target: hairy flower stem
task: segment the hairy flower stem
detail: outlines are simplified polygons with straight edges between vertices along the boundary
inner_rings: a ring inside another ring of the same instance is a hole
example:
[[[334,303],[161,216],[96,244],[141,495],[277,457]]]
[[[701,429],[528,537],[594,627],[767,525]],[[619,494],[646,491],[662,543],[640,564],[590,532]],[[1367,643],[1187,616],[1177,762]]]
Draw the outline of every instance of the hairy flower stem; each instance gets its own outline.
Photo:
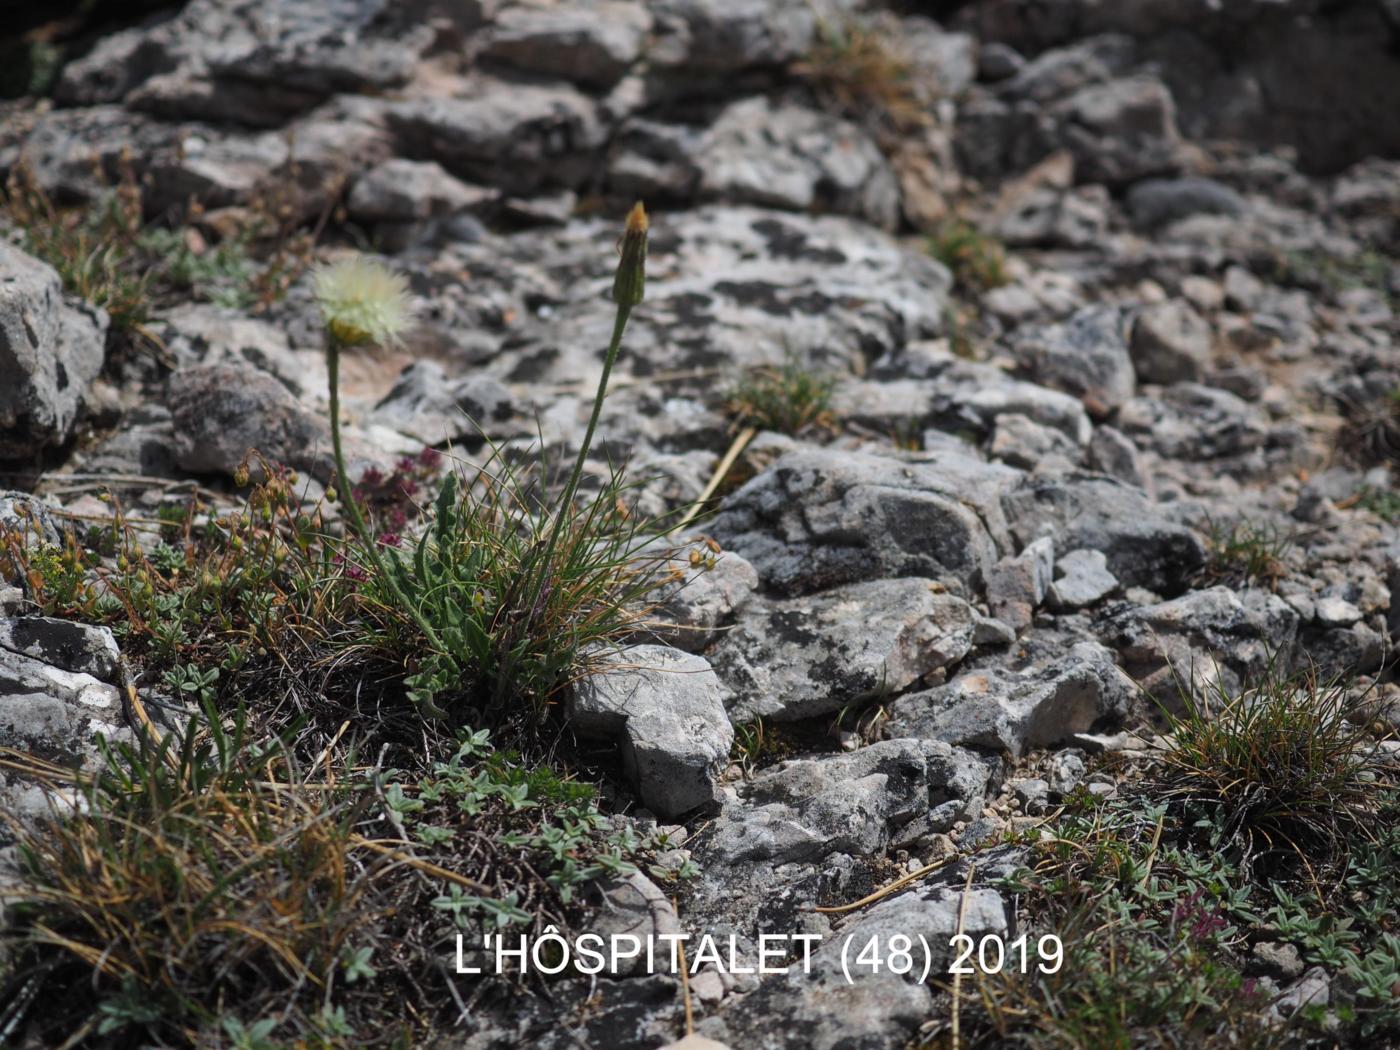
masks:
[[[633,305],[627,302],[618,302],[613,334],[606,355],[589,422],[574,465],[561,496],[545,548],[535,570],[529,601],[525,606],[528,620],[533,620],[539,612],[540,597],[549,578],[552,561],[562,527],[574,500],[601,413],[612,368],[620,349],[622,338]],[[510,676],[502,674],[500,681],[505,682]]]
[[[575,496],[602,410],[612,369],[619,351],[624,331],[631,312],[631,304],[619,303],[617,310],[612,338],[607,351],[589,422],[572,471],[561,499],[561,510],[569,506]],[[545,556],[546,560],[552,555],[564,515],[562,513],[556,517]]]
[[[389,573],[377,549],[377,541],[370,531],[360,510],[348,477],[342,445],[339,392],[339,364],[342,347],[340,341],[332,332],[328,332],[327,361],[332,444],[342,507],[351,526],[361,541],[378,575],[384,582],[401,608],[411,616],[432,647],[440,652],[446,652],[436,632],[417,606],[410,602],[393,575]]]
[[[633,307],[643,300],[645,280],[645,265],[648,231],[648,216],[639,201],[628,215],[623,237],[619,243],[621,255],[612,290],[616,311],[613,332],[606,354],[589,421],[572,470],[565,485],[544,550],[535,572],[529,600],[526,606],[527,623],[539,614],[540,599],[550,575],[552,562],[563,524],[573,504],[604,404],[611,372],[619,352],[624,332]],[[500,681],[508,680],[509,675],[502,675]]]

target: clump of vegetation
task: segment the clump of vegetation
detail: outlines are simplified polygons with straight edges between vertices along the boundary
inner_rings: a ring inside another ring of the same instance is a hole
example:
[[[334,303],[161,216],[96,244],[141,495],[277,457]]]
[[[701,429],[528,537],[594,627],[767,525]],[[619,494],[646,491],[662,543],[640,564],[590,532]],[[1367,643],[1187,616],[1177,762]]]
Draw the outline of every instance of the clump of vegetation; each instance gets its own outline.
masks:
[[[380,543],[353,500],[345,504],[363,562],[370,565],[387,606],[419,631],[424,651],[409,681],[410,695],[424,712],[438,718],[450,717],[439,698],[452,696],[452,706],[499,713],[522,701],[538,718],[589,657],[637,628],[636,606],[655,588],[669,552],[642,553],[654,539],[625,505],[627,487],[620,471],[613,470],[596,496],[582,505],[575,500],[630,311],[642,300],[647,221],[640,203],[629,217],[613,294],[618,312],[585,437],[557,500],[543,501],[528,474],[497,455],[465,480],[450,472],[436,496],[432,526],[410,552]],[[338,368],[341,353],[355,346],[394,340],[409,321],[405,286],[381,268],[358,261],[320,272],[316,286],[327,324],[332,439],[341,488],[350,491],[340,439]]]
[[[1400,976],[1400,940],[1392,920],[1400,891],[1400,797],[1358,729],[1347,722],[1347,684],[1270,673],[1235,697],[1219,692],[1209,706],[1186,699],[1188,714],[1174,722],[1166,751],[1121,783],[1119,794],[1105,802],[1079,790],[1070,795],[1055,825],[1020,835],[1030,859],[1002,888],[1015,895],[1019,930],[1033,947],[1052,934],[1063,947],[1062,959],[1042,962],[1033,949],[1027,973],[1018,965],[975,975],[975,993],[961,992],[963,1045],[974,1047],[1304,1047],[1400,1037],[1400,1011],[1393,993]],[[1331,979],[1330,1002],[1291,1014],[1270,1009],[1279,989],[1252,948],[1262,940],[1296,945],[1304,965],[1325,967]],[[933,1046],[947,1045],[947,1017],[930,1026]]]
[[[834,422],[831,406],[836,381],[834,376],[813,371],[790,355],[781,366],[758,368],[741,377],[732,387],[728,395],[727,410],[738,426],[794,435],[812,426],[831,426]]]
[[[1310,884],[1270,880],[1260,884],[1222,849],[1185,844],[1204,829],[1185,826],[1144,791],[1103,804],[1076,794],[1056,825],[1055,834],[1033,846],[1035,862],[1001,887],[1017,896],[1020,929],[1032,945],[1052,934],[1064,950],[1058,969],[1031,954],[1029,973],[1015,967],[975,977],[976,992],[963,1003],[963,1046],[1054,1048],[1294,1047],[1348,1044],[1348,1040],[1400,1036],[1400,1015],[1393,992],[1400,975],[1400,944],[1389,918],[1400,894],[1393,866],[1400,859],[1399,798],[1378,792],[1384,828],[1379,839],[1358,841],[1322,893]],[[1330,1004],[1306,1006],[1295,1014],[1269,1010],[1278,987],[1261,970],[1250,950],[1260,940],[1295,944],[1305,964],[1325,966],[1332,977]],[[946,1035],[946,1021],[931,1027]]]
[[[618,829],[598,811],[589,786],[565,781],[492,748],[485,730],[466,735],[455,752],[425,775],[404,780],[392,769],[357,775],[352,752],[336,776],[325,763],[301,763],[281,739],[254,737],[241,710],[224,722],[208,703],[178,738],[105,747],[100,771],[75,780],[83,811],[30,827],[11,822],[19,841],[22,883],[7,892],[16,919],[5,937],[16,956],[9,985],[24,992],[18,1008],[36,1010],[48,996],[62,995],[66,1010],[40,1020],[46,1046],[80,1034],[194,1046],[261,1027],[262,1039],[339,1046],[342,1039],[407,1030],[404,996],[429,1018],[440,964],[454,955],[441,930],[541,930],[547,921],[563,926],[576,911],[578,890],[605,874],[629,874],[644,854],[665,844]],[[2,765],[57,791],[69,789],[73,773],[16,753]]]
[[[1400,521],[1400,494],[1389,488],[1385,488],[1363,485],[1355,494],[1354,505],[1375,514],[1386,521],[1392,523]]]
[[[325,503],[307,507],[287,470],[262,461],[242,512],[217,513],[196,498],[139,521],[122,513],[59,546],[30,546],[31,535],[0,535],[0,567],[42,612],[112,625],[135,672],[128,698],[141,730],[135,745],[106,744],[97,773],[80,775],[13,751],[2,759],[6,772],[81,801],[39,827],[14,825],[25,863],[19,885],[7,887],[6,969],[0,976],[0,1031],[36,1033],[45,1044],[106,1038],[113,1045],[337,1045],[364,1040],[435,1045],[454,1005],[483,990],[451,970],[456,930],[476,945],[483,930],[570,928],[592,882],[651,862],[665,839],[641,837],[601,811],[592,788],[494,743],[499,739],[539,754],[538,725],[562,690],[635,629],[642,595],[655,592],[643,546],[656,541],[623,505],[620,473],[585,495],[590,428],[574,470],[556,482],[546,464],[516,464],[500,454],[471,469],[425,454],[352,488],[342,467],[338,494],[348,532],[336,537]],[[317,281],[335,346],[330,361],[365,341],[391,341],[411,319],[401,280],[381,268]],[[606,365],[616,358],[629,310],[641,299],[645,221],[640,209],[630,220],[614,295],[620,310]],[[185,728],[166,736],[147,713],[147,705]],[[673,864],[650,875],[669,883],[689,874]],[[425,507],[411,497],[429,484],[438,490]],[[606,390],[606,369],[593,407],[595,425]],[[414,543],[395,530],[425,529]]]
[[[342,968],[356,955],[366,890],[383,858],[353,856],[355,811],[347,794],[325,780],[308,780],[288,753],[273,742],[250,739],[241,717],[227,730],[216,717],[191,720],[182,740],[172,736],[154,747],[106,745],[100,772],[78,785],[85,810],[67,820],[58,815],[35,830],[17,826],[24,880],[13,896],[20,920],[11,936],[21,956],[17,974],[37,982],[37,994],[62,995],[70,1012],[65,1031],[46,1032],[53,1046],[84,1026],[106,1037],[130,1028],[160,1040],[210,1026],[232,1013],[255,1019],[287,1003],[287,991],[301,985],[308,991],[292,1028],[315,1031],[327,1017],[318,1010],[339,1000]],[[5,762],[14,771],[40,775],[52,788],[66,787],[67,770],[44,770],[25,755]]]
[[[1238,867],[1219,857],[1183,852],[1161,840],[1167,807],[1142,798],[1099,806],[1085,792],[1071,797],[1051,839],[1034,846],[1034,862],[1002,887],[1017,896],[1021,930],[1035,946],[1046,936],[1056,937],[1064,955],[1057,968],[1032,951],[1028,974],[1016,967],[975,977],[977,992],[964,1003],[966,1047],[1016,1046],[1038,1048],[1257,1047],[1271,1046],[1265,1014],[1267,999],[1243,970],[1246,945],[1243,929],[1253,894]]]
[[[968,293],[978,293],[1004,285],[1008,279],[1005,269],[1005,255],[1001,244],[963,220],[955,219],[946,223],[927,240],[928,253],[949,269],[959,290]]]
[[[1286,574],[1286,558],[1293,545],[1292,533],[1270,524],[1241,520],[1227,526],[1213,521],[1209,522],[1208,548],[1209,558],[1201,573],[1203,582],[1208,585],[1224,583],[1236,586],[1251,584],[1273,589]]]
[[[1385,299],[1390,299],[1390,275],[1400,262],[1381,252],[1369,248],[1351,254],[1339,255],[1320,250],[1290,251],[1276,260],[1274,266],[1276,278],[1280,283],[1297,286],[1313,292],[1326,294],[1334,298],[1342,292],[1356,288],[1366,288],[1378,291]]]
[[[851,18],[838,23],[824,21],[819,25],[816,42],[804,60],[794,67],[795,74],[806,81],[822,105],[833,112],[875,126],[878,131],[888,134],[919,127],[929,120],[928,101],[921,97],[914,63],[894,31],[887,26]]]
[[[1400,464],[1400,387],[1388,390],[1383,396],[1363,399],[1342,404],[1347,420],[1338,438],[1338,444],[1343,454],[1352,462],[1363,467]]]
[[[25,164],[15,165],[0,200],[0,216],[18,231],[24,249],[54,267],[68,290],[107,311],[118,334],[140,330],[155,308],[192,299],[257,311],[275,303],[308,267],[315,234],[297,230],[289,218],[280,188],[273,186],[255,198],[233,232],[221,237],[196,203],[176,222],[148,223],[142,187],[128,157],[118,163],[118,176],[103,194],[81,207],[58,207]]]
[[[1314,672],[1285,676],[1273,663],[1256,684],[1234,696],[1218,683],[1205,697],[1194,697],[1183,687],[1184,716],[1171,721],[1172,748],[1166,754],[1165,792],[1187,812],[1202,815],[1249,856],[1305,858],[1339,854],[1352,839],[1366,837],[1376,815],[1379,766],[1373,745],[1368,745],[1365,718],[1352,718],[1360,703],[1346,679],[1319,680]]]
[[[735,726],[735,737],[731,752],[731,759],[738,764],[747,776],[785,759],[816,751],[829,751],[838,748],[833,731],[819,719],[804,723],[774,722],[761,717]]]
[[[87,209],[60,211],[23,165],[12,170],[3,202],[4,215],[22,234],[23,248],[54,267],[68,290],[108,312],[116,329],[129,329],[147,320],[152,273],[138,260],[137,242],[143,223],[140,191],[127,165],[120,183]]]

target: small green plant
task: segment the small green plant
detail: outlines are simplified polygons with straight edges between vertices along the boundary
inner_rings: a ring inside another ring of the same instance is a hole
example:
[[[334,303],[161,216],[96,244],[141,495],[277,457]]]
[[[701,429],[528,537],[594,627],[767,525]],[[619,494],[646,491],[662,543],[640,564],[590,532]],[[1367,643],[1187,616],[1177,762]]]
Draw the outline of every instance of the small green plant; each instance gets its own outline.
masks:
[[[159,261],[159,272],[171,292],[185,291],[218,305],[249,309],[257,301],[251,286],[255,270],[250,254],[250,236],[246,231],[238,237],[224,240],[213,246],[203,246],[197,251],[192,245],[188,230],[155,227],[143,230],[137,239],[137,246],[143,254]]]
[[[1394,523],[1400,520],[1400,494],[1389,488],[1381,488],[1364,485],[1356,492],[1354,505],[1375,514],[1388,522]]]
[[[836,377],[811,370],[790,355],[781,366],[759,368],[747,374],[734,384],[728,395],[727,408],[736,425],[794,435],[810,427],[831,426],[834,421],[831,406]]]
[[[928,253],[949,269],[957,286],[964,292],[981,292],[1004,285],[1007,281],[1004,250],[998,242],[963,220],[955,219],[946,223],[927,240]]]
[[[23,234],[23,248],[52,265],[69,291],[106,310],[117,330],[137,327],[147,319],[153,274],[139,261],[136,243],[143,221],[140,190],[129,164],[123,164],[121,180],[88,208],[64,211],[57,208],[26,166],[18,165],[10,173],[3,205],[8,218]]]
[[[1171,718],[1170,748],[1164,753],[1166,797],[1220,829],[1226,841],[1243,850],[1246,857],[1277,861],[1326,859],[1343,854],[1350,841],[1369,837],[1374,824],[1381,767],[1373,744],[1369,744],[1363,718],[1351,719],[1360,702],[1347,678],[1319,679],[1314,672],[1284,674],[1275,659],[1257,681],[1233,696],[1217,678],[1203,695],[1194,695],[1183,682],[1179,688],[1185,715]]]
[[[1287,573],[1286,558],[1293,545],[1293,533],[1270,524],[1241,520],[1228,525],[1212,521],[1208,523],[1209,560],[1202,570],[1203,583],[1210,584],[1224,583],[1236,586],[1251,584],[1273,589]]]
[[[411,550],[385,543],[371,530],[355,498],[344,503],[356,539],[355,558],[374,572],[372,581],[390,607],[417,629],[423,642],[408,682],[410,696],[424,713],[439,719],[450,717],[442,698],[450,698],[459,718],[467,711],[509,713],[513,701],[524,701],[539,718],[560,691],[609,645],[636,628],[635,606],[652,590],[665,553],[642,554],[650,539],[622,501],[627,490],[620,471],[613,470],[595,497],[581,504],[577,498],[612,370],[630,314],[643,295],[648,219],[639,203],[628,217],[613,292],[617,315],[585,435],[560,492],[497,454],[472,475],[448,472],[434,501],[432,525]],[[332,442],[341,492],[351,492],[341,444],[339,412],[339,359],[350,347],[396,340],[410,319],[404,282],[377,264],[358,258],[319,271],[315,286],[326,320]]]
[[[54,267],[68,290],[107,311],[117,333],[139,332],[155,308],[194,299],[247,309],[262,309],[281,298],[289,284],[307,269],[314,235],[299,231],[286,220],[283,182],[275,181],[248,202],[246,217],[237,229],[219,236],[196,201],[173,225],[147,224],[142,186],[129,156],[119,159],[116,176],[96,198],[81,207],[58,207],[28,165],[22,162],[13,166],[0,199],[0,216],[19,232],[24,249]],[[283,181],[295,181],[295,171],[283,172]]]
[[[1350,254],[1338,255],[1320,250],[1290,251],[1277,260],[1274,267],[1276,277],[1280,282],[1335,296],[1344,291],[1355,288],[1370,288],[1389,298],[1389,281],[1391,272],[1400,262],[1372,248]]]
[[[794,66],[794,73],[806,82],[822,105],[837,114],[876,126],[880,135],[887,137],[919,127],[930,120],[929,101],[921,96],[914,63],[892,27],[874,22],[848,18],[839,22],[821,21],[815,43],[803,61]]]

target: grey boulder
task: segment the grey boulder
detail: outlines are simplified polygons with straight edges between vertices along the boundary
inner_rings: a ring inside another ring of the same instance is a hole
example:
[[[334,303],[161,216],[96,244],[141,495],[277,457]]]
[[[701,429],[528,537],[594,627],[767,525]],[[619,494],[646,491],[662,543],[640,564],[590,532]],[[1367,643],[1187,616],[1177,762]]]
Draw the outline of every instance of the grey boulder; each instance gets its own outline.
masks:
[[[191,472],[233,475],[252,448],[274,461],[309,472],[323,482],[329,480],[334,470],[330,449],[329,427],[321,418],[308,411],[286,387],[262,371],[247,365],[219,364],[182,369],[170,377],[167,396],[174,427],[174,455],[180,467]]]
[[[621,651],[618,665],[580,681],[569,702],[570,722],[582,736],[619,740],[624,768],[644,805],[664,819],[674,818],[715,801],[715,779],[727,764],[734,733],[724,709],[722,686],[704,658],[662,646],[638,645]]]
[[[1200,380],[1211,363],[1212,335],[1210,325],[1184,300],[1170,300],[1145,307],[1138,313],[1133,329],[1131,353],[1137,376],[1141,381],[1164,384]]]
[[[23,459],[68,440],[78,416],[84,392],[103,366],[108,319],[105,311],[65,296],[57,271],[0,239],[0,459]]]
[[[1151,502],[1141,490],[1105,477],[1077,475],[1057,478],[1029,477],[1019,488],[1003,497],[1006,517],[1018,539],[1024,543],[1043,535],[1053,536],[1057,549],[1093,549],[1104,553],[1109,571],[1124,585],[1145,587],[1159,593],[1178,593],[1205,563],[1206,552],[1201,538],[1189,528],[1168,518],[1159,506]]]
[[[1127,341],[1127,320],[1121,308],[1110,305],[1095,305],[1082,308],[1065,321],[1023,328],[1017,332],[1011,347],[1024,374],[1032,380],[1083,398],[1093,413],[1105,414],[1130,399],[1135,391],[1136,376]]]
[[[1102,551],[1078,549],[1069,552],[1057,561],[1055,568],[1057,577],[1049,587],[1049,601],[1052,606],[1062,609],[1077,609],[1092,605],[1118,589],[1118,581],[1108,569],[1106,556]]]
[[[1105,641],[1119,651],[1125,669],[1169,709],[1180,711],[1182,690],[1206,694],[1220,688],[1233,693],[1265,671],[1276,659],[1284,669],[1289,666],[1299,626],[1299,615],[1287,602],[1272,593],[1252,588],[1237,592],[1225,586],[1216,586],[1153,605],[1125,610],[1103,626]]]
[[[1128,208],[1135,225],[1150,229],[1198,214],[1235,216],[1243,214],[1248,204],[1236,191],[1217,181],[1199,176],[1186,176],[1172,179],[1147,179],[1133,185],[1127,195]]]
[[[508,7],[496,16],[479,59],[534,73],[558,77],[596,88],[607,88],[617,82],[640,55],[651,23],[645,5],[604,0],[596,5],[535,7],[523,6]]]
[[[829,714],[881,694],[902,691],[924,675],[961,660],[972,648],[974,613],[966,601],[941,591],[931,580],[902,578],[846,585],[811,596],[793,598],[764,605],[750,604],[711,653],[716,669],[735,695],[730,714],[737,722],[762,716],[780,720],[796,720]]]
[[[971,590],[1009,544],[998,494],[1011,492],[1021,473],[954,452],[897,458],[862,453],[812,449],[795,451],[781,459],[728,498],[710,528],[725,546],[739,552],[753,564],[764,584],[786,594],[804,594],[834,585],[879,577],[922,576],[939,580],[952,589]]]
[[[1018,631],[1030,626],[1035,611],[1044,600],[1052,580],[1055,563],[1054,544],[1047,536],[1029,543],[1018,555],[1001,559],[987,574],[986,589],[988,602],[995,617]]]
[[[1085,642],[1075,645],[1063,658],[1026,673],[997,669],[970,671],[937,688],[900,698],[890,706],[889,734],[942,740],[955,745],[1004,750],[1016,758],[1031,748],[1051,746],[1104,721],[1120,721],[1130,713],[1137,692],[1133,682],[1116,666],[1112,653],[1097,643]]]
[[[95,755],[94,738],[99,734],[115,739],[130,739],[124,720],[120,690],[115,686],[117,651],[110,630],[36,617],[0,620],[0,745],[15,747],[58,762],[87,761]]]

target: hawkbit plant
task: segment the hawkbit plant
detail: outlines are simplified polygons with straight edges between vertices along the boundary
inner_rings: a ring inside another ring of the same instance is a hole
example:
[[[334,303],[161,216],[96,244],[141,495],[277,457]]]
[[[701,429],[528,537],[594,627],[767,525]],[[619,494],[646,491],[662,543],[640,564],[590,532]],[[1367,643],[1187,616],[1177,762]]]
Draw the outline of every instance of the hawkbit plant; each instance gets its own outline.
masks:
[[[338,382],[340,353],[354,346],[397,341],[410,316],[404,282],[377,263],[355,261],[318,271],[315,287],[326,321],[333,445],[339,485],[348,495],[345,515],[392,602],[418,627],[427,646],[407,680],[410,697],[428,717],[447,718],[437,696],[456,688],[499,707],[511,692],[543,703],[577,673],[581,654],[632,629],[631,609],[654,585],[635,541],[640,529],[618,506],[623,488],[617,470],[599,498],[582,505],[576,500],[628,319],[644,293],[648,218],[639,202],[627,216],[612,291],[616,316],[585,434],[559,496],[539,508],[517,469],[497,453],[459,497],[459,475],[449,470],[433,503],[433,524],[411,550],[391,520],[388,534],[376,536],[366,522],[346,476],[340,432]]]
[[[339,391],[339,367],[342,351],[368,345],[401,345],[403,334],[414,320],[406,279],[370,257],[357,256],[320,267],[313,275],[313,289],[325,320],[330,424],[337,479],[347,518],[378,574],[403,610],[412,616],[433,649],[442,649],[436,631],[400,588],[394,576],[387,572],[373,535],[362,514],[348,477],[343,448]]]

